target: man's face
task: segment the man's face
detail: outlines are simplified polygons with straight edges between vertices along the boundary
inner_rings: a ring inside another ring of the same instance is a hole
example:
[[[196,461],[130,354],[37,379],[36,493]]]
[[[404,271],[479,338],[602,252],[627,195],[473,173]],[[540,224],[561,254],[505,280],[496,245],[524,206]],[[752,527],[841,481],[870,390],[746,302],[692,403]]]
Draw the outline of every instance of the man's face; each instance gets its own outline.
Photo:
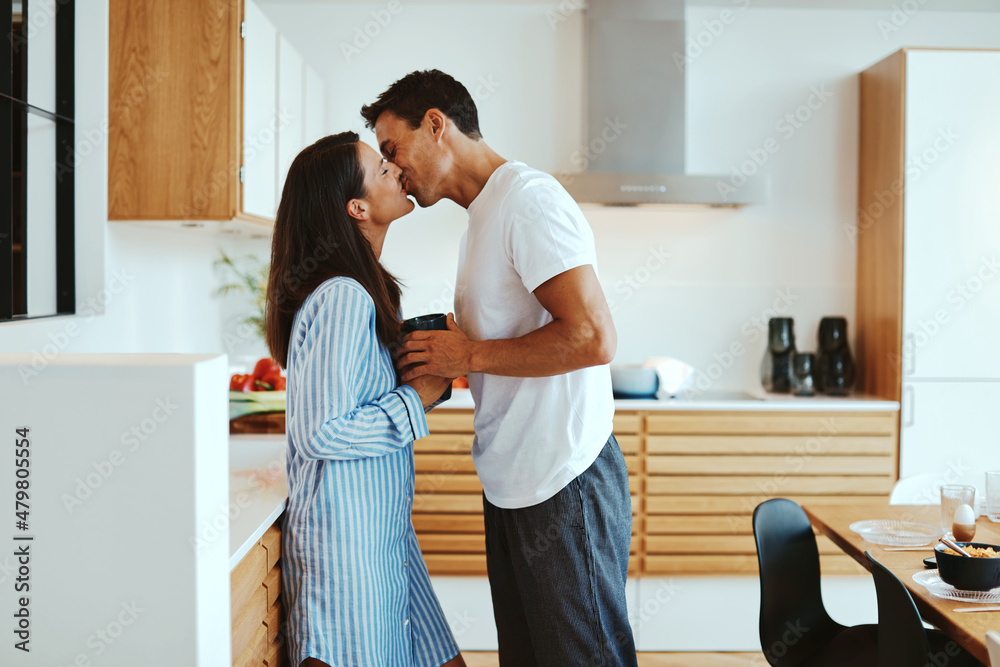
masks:
[[[408,122],[386,110],[381,114],[375,124],[375,132],[382,155],[401,169],[400,180],[406,192],[413,197],[421,207],[429,207],[441,199],[440,186],[444,176],[444,167],[439,145],[427,119],[416,129],[412,129]]]

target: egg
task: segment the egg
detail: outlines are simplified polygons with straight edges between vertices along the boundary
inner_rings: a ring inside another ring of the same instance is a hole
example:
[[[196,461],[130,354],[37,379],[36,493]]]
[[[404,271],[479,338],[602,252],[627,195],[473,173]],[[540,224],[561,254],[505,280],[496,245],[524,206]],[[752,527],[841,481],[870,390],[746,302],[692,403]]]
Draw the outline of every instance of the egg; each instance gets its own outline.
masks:
[[[976,530],[976,516],[970,505],[964,504],[957,508],[955,512],[952,532],[957,541],[966,542],[971,541],[974,537]]]

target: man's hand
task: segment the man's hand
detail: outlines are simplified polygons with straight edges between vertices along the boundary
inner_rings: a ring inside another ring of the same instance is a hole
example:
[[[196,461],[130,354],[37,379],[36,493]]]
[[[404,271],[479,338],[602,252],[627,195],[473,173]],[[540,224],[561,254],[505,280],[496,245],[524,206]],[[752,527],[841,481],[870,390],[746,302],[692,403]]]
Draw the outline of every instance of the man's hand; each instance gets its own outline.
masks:
[[[431,375],[447,378],[457,378],[472,372],[472,357],[474,344],[456,324],[453,314],[449,313],[447,319],[448,331],[416,331],[407,335],[399,349],[396,363],[401,372],[401,380],[405,382],[426,375]]]

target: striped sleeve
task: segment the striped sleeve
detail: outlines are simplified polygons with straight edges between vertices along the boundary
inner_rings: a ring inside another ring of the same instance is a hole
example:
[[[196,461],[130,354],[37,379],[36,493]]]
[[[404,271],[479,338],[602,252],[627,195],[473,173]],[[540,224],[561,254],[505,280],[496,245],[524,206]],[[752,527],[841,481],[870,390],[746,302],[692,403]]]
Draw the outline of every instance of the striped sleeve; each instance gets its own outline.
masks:
[[[392,453],[427,434],[428,430],[421,401],[414,388],[404,385],[361,405],[364,388],[376,382],[379,369],[364,363],[373,346],[380,345],[374,326],[375,310],[369,295],[356,283],[344,281],[334,283],[316,298],[321,300],[296,355],[297,382],[298,390],[294,395],[296,419],[290,428],[296,428],[295,438],[299,454],[305,459],[353,459],[381,456]]]

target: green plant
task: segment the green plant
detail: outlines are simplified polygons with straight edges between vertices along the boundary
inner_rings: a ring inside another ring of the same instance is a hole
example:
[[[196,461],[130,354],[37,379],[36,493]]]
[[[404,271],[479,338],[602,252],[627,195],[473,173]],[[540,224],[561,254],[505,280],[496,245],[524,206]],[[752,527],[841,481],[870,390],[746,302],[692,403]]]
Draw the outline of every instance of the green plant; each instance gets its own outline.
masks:
[[[246,293],[252,297],[254,305],[253,313],[240,321],[254,327],[262,339],[266,337],[265,320],[265,311],[266,295],[270,264],[252,255],[236,260],[229,256],[224,250],[220,250],[221,257],[214,262],[213,266],[224,271],[235,279],[231,282],[221,285],[216,291],[216,296],[223,296],[233,293]]]

